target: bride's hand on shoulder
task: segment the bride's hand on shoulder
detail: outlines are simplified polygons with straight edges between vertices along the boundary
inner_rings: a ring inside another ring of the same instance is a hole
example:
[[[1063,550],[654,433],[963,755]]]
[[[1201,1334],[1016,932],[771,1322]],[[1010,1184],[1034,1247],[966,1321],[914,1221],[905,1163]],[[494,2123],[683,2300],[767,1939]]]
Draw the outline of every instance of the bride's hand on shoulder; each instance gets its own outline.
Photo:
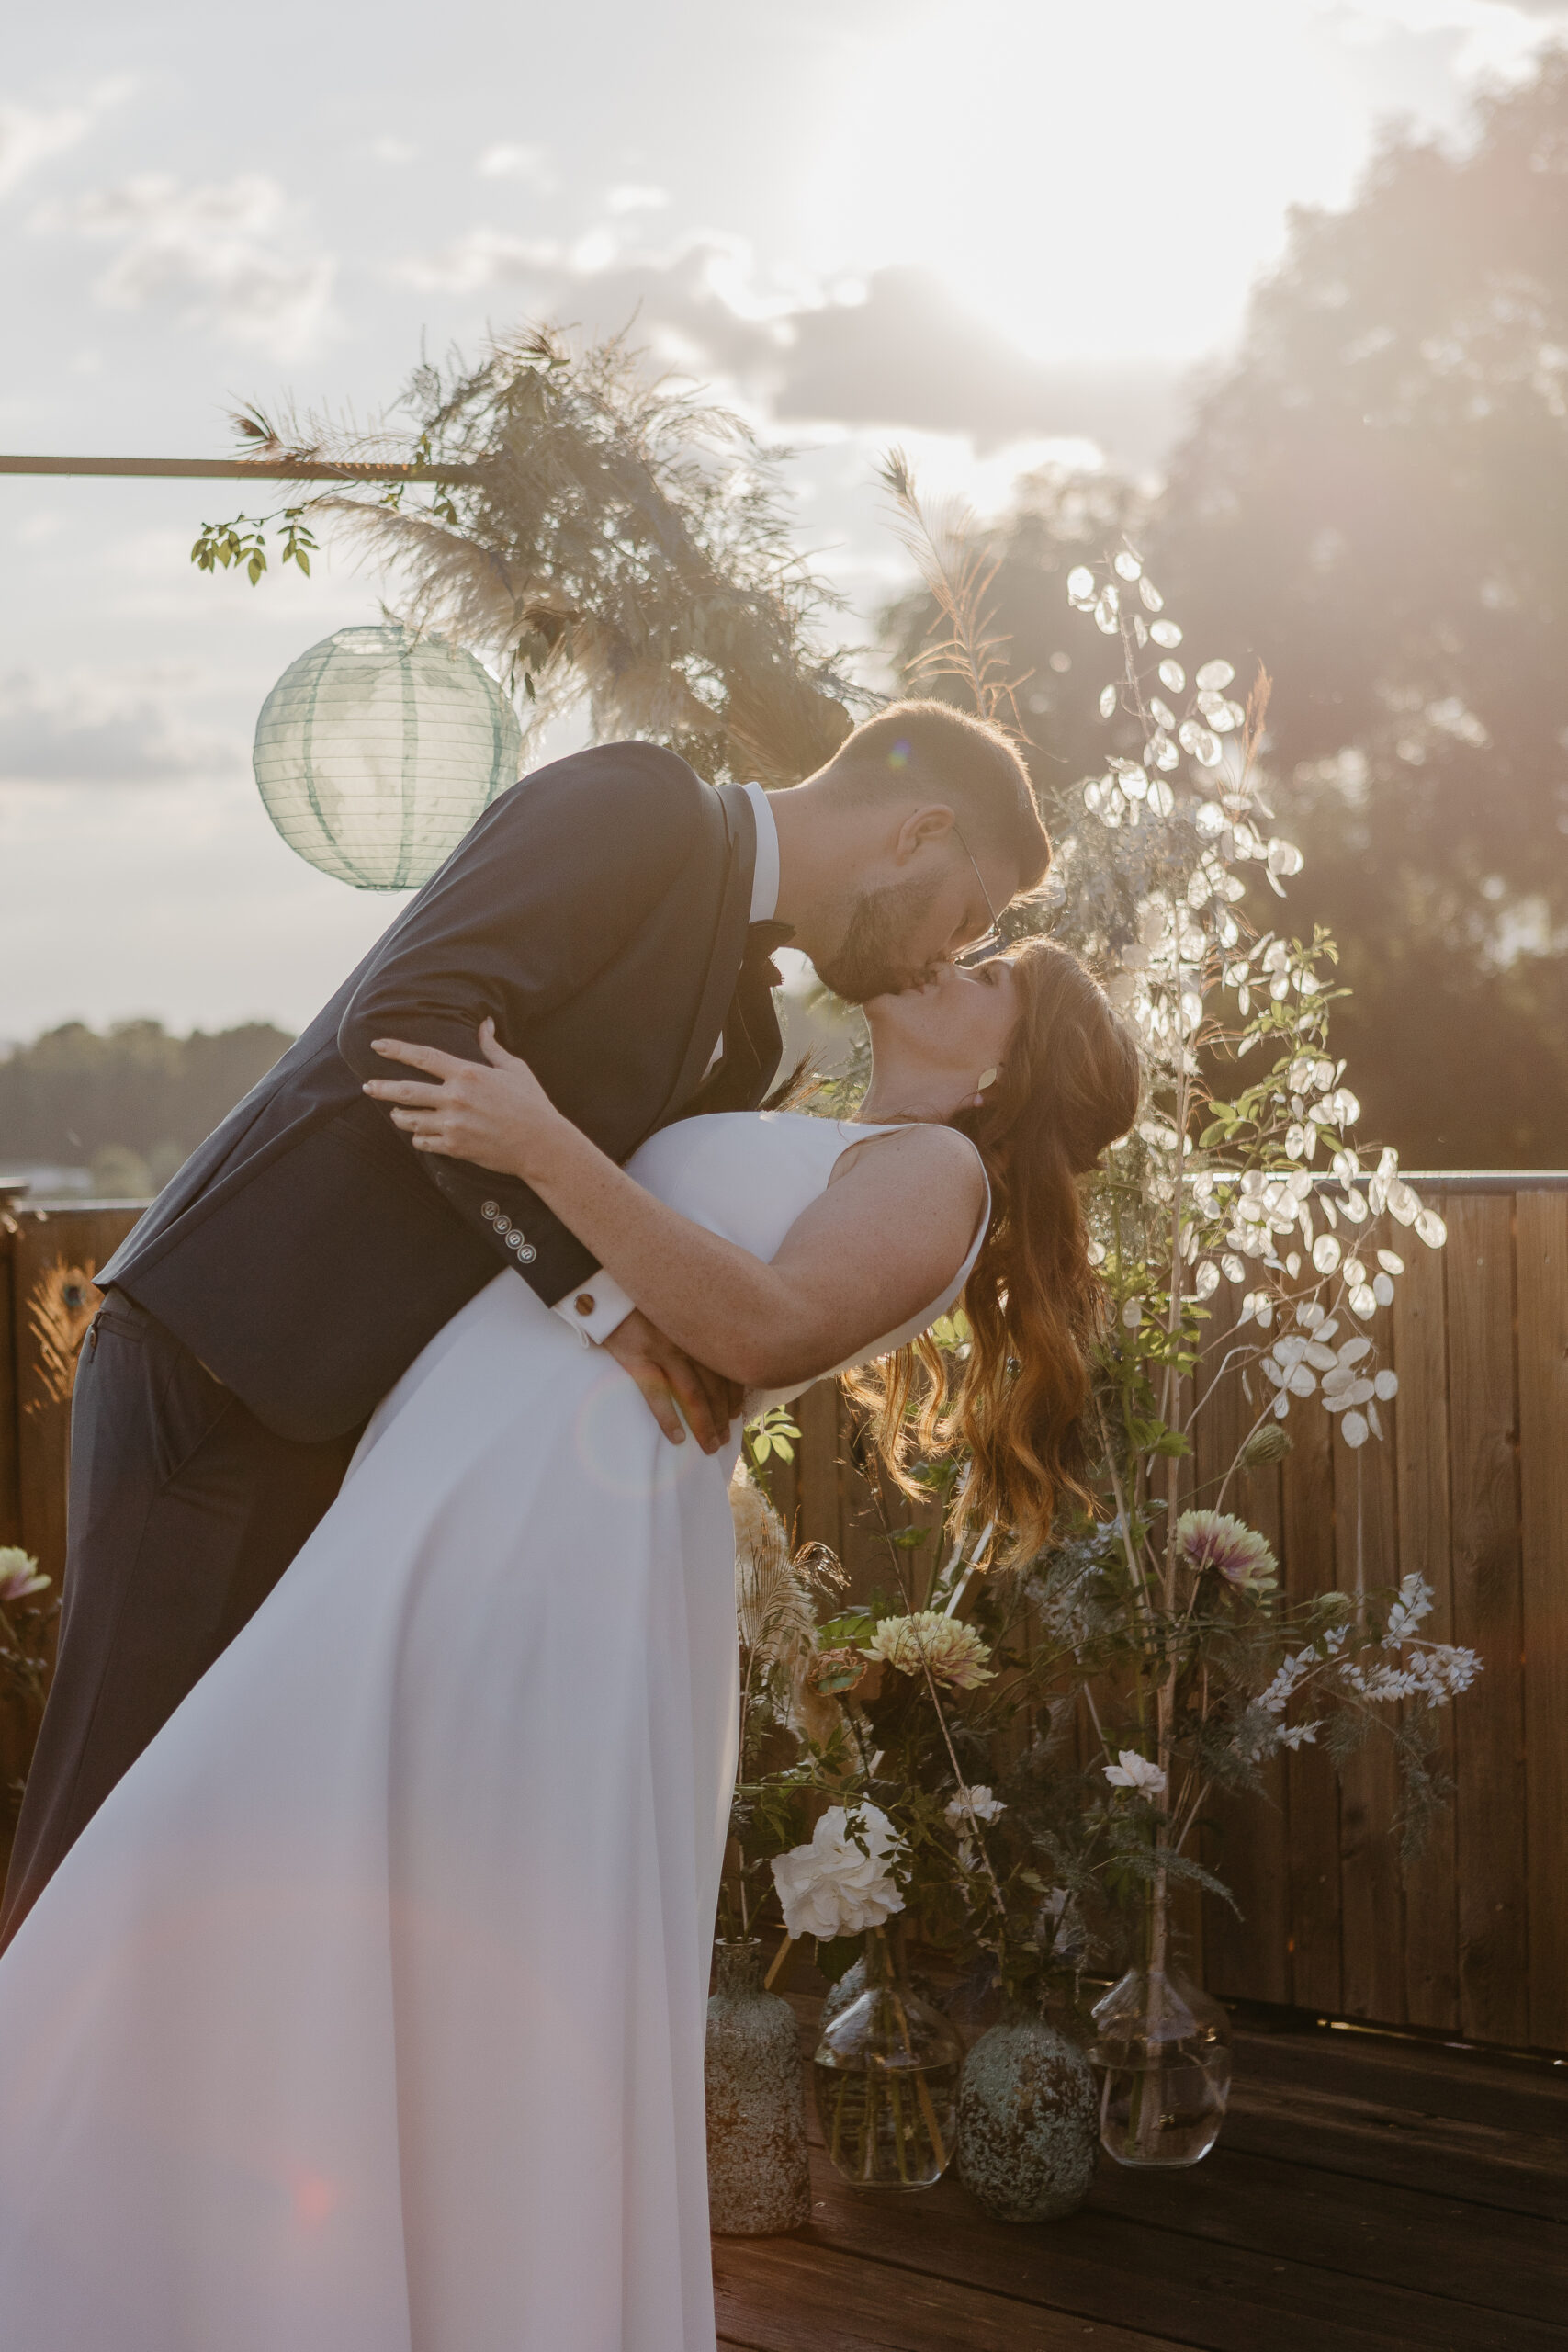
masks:
[[[377,1079],[364,1082],[365,1094],[389,1106],[393,1124],[408,1135],[414,1149],[464,1159],[497,1172],[532,1179],[569,1123],[557,1111],[526,1063],[499,1045],[492,1020],[484,1022],[478,1035],[485,1061],[473,1062],[437,1049],[395,1039],[375,1039],[374,1049],[384,1060],[400,1063],[424,1074],[424,1079]]]

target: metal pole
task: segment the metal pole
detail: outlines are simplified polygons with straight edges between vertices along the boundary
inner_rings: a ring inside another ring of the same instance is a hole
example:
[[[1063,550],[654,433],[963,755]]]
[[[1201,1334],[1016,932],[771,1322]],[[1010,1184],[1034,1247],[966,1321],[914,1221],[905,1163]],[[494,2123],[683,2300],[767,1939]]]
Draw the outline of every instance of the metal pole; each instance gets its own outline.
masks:
[[[479,479],[479,468],[471,464],[334,463],[311,460],[221,460],[0,455],[0,474],[185,479],[440,482],[467,482]]]

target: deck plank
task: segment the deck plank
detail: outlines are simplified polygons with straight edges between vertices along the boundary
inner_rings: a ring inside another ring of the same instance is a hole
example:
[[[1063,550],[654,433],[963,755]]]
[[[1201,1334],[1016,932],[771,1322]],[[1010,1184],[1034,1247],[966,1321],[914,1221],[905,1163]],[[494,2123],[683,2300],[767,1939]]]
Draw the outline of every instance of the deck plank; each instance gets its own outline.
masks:
[[[1205,2241],[1304,2263],[1350,2280],[1370,2279],[1491,2311],[1560,2324],[1568,2306],[1568,2225],[1467,2201],[1461,2166],[1453,2166],[1453,2191],[1448,2196],[1383,2183],[1369,2197],[1367,2182],[1223,2143],[1202,2165],[1189,2172],[1135,2177],[1112,2165],[1101,2165],[1091,2200],[1092,2210]]]
[[[1022,2229],[990,2222],[951,2177],[927,2195],[884,2199],[851,2191],[813,2144],[813,2221],[786,2240],[716,2242],[715,2253],[722,2342],[732,2352],[1023,2352],[1089,2344],[1092,2350],[1208,2352],[1568,2352],[1568,2081],[1541,2062],[1389,2037],[1268,2021],[1237,2020],[1235,2091],[1220,2146],[1190,2172],[1137,2174],[1102,2164],[1087,2207],[1065,2222]],[[807,2051],[816,2003],[795,1996]]]
[[[1084,2319],[940,2275],[894,2267],[877,2257],[862,2258],[830,2245],[815,2230],[783,2239],[717,2241],[715,2253],[716,2300],[722,2339],[751,2352],[1173,2352],[1174,2346],[1193,2342]],[[886,2218],[880,2206],[870,2216],[874,2230]]]
[[[1063,2222],[1029,2229],[988,2222],[953,2179],[921,2198],[884,2202],[858,2196],[837,2179],[818,2152],[813,2161],[813,2223],[794,2244],[879,2268],[878,2300],[900,2317],[910,2296],[919,2307],[935,2284],[1000,2293],[1039,2314],[1051,2313],[1220,2352],[1373,2352],[1373,2348],[1403,2344],[1427,2352],[1564,2352],[1568,2331],[1548,2319],[1457,2301],[1445,2292],[1327,2268],[1297,2252],[1258,2249],[1216,2233],[1203,2234],[1156,2219],[1156,2194],[1146,2215],[1109,2210],[1099,2187],[1085,2211]],[[1168,2212],[1182,2185],[1160,2184]],[[1134,2193],[1154,2186],[1141,2178],[1131,2185]],[[1288,2244],[1288,2204],[1280,2237]]]

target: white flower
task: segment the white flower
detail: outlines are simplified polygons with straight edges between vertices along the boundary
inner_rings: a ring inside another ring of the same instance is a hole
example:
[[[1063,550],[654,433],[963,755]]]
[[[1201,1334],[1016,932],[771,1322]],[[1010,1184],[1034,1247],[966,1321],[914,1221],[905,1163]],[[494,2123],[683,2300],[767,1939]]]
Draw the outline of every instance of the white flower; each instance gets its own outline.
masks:
[[[848,1813],[843,1805],[829,1807],[819,1819],[810,1841],[772,1860],[772,1869],[787,1933],[794,1937],[808,1934],[825,1939],[862,1933],[905,1907],[892,1871],[904,1854],[904,1844],[884,1812],[867,1803]]]
[[[1103,1767],[1105,1778],[1114,1787],[1132,1789],[1153,1795],[1163,1792],[1167,1785],[1167,1776],[1164,1770],[1134,1750],[1120,1750],[1119,1763]]]
[[[973,1819],[988,1825],[998,1819],[1007,1808],[987,1785],[978,1784],[968,1788],[966,1804],[963,1794],[954,1794],[944,1809],[944,1818],[949,1827],[956,1833],[967,1831]]]
[[[38,1564],[33,1556],[15,1546],[0,1546],[0,1604],[8,1604],[21,1600],[47,1587],[51,1582],[48,1576],[38,1572]]]
[[[868,1657],[882,1659],[896,1670],[914,1677],[928,1669],[933,1680],[957,1690],[969,1689],[995,1677],[985,1662],[990,1654],[987,1646],[967,1623],[941,1612],[927,1610],[880,1621],[863,1652]]]

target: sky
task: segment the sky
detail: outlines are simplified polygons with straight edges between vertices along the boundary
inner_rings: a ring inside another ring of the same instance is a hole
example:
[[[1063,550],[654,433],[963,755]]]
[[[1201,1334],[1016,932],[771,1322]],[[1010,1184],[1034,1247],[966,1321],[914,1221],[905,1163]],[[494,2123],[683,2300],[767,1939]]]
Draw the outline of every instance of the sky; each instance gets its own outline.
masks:
[[[278,1],[260,16],[217,0],[144,0],[134,9],[66,0],[12,20],[0,69],[0,449],[53,454],[228,456],[231,412],[247,401],[378,416],[415,363],[531,317],[635,336],[797,450],[788,470],[803,541],[851,599],[855,636],[905,576],[872,485],[878,452],[901,442],[926,486],[997,510],[1020,473],[1048,457],[1159,472],[1195,379],[1234,349],[1250,288],[1280,257],[1291,205],[1344,205],[1391,119],[1454,135],[1479,85],[1525,74],[1543,41],[1568,36],[1564,0],[580,0],[573,10]],[[187,559],[197,526],[235,511],[229,484],[0,479],[0,1044],[69,1021],[157,1017],[179,1031],[261,1017],[300,1027],[399,907],[309,868],[273,832],[251,780],[248,748],[265,694],[296,655],[342,626],[379,617],[381,583],[328,549],[311,575],[199,576]],[[570,741],[532,743],[529,765]]]

